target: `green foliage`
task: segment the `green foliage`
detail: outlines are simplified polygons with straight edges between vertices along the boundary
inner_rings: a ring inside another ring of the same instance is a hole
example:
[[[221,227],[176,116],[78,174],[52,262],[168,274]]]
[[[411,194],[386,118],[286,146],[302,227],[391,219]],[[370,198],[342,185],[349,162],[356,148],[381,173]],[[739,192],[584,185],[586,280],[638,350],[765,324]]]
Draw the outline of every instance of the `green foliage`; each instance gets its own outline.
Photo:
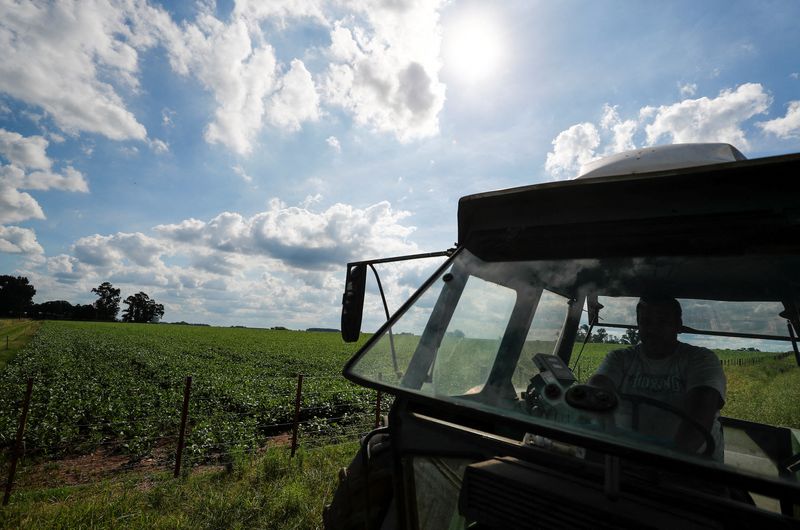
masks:
[[[14,316],[21,317],[28,308],[33,305],[32,298],[36,293],[36,289],[29,282],[27,277],[18,276],[0,275],[0,316],[4,317],[9,316]]]
[[[98,298],[94,305],[96,310],[98,320],[115,321],[120,308],[120,289],[114,288],[112,284],[108,282],[104,282],[96,288],[92,288],[91,292],[97,294]]]
[[[161,437],[173,437],[178,433],[185,376],[193,375],[189,415],[190,425],[185,457],[195,463],[212,460],[238,446],[251,451],[263,443],[266,437],[285,432],[293,418],[297,373],[308,374],[304,382],[302,422],[316,416],[345,417],[343,425],[374,407],[374,392],[354,386],[336,375],[358,345],[344,344],[337,334],[250,329],[104,323],[48,322],[0,376],[0,446],[8,447],[13,441],[25,379],[33,376],[35,383],[26,437],[27,455],[50,457],[93,451],[99,444],[135,458],[149,454]]]
[[[152,322],[158,322],[164,314],[164,305],[158,304],[145,293],[140,291],[134,295],[127,297],[124,302],[128,306],[123,312],[122,320],[125,322],[143,323]]]
[[[357,444],[351,443],[342,445],[304,451],[302,463],[296,458],[290,461],[287,449],[274,449],[259,457],[243,461],[236,473],[230,474],[224,471],[196,473],[181,480],[175,480],[170,473],[133,473],[119,476],[89,485],[33,490],[15,490],[13,501],[0,512],[0,528],[126,528],[147,530],[172,529],[258,528],[283,529],[312,529],[321,527],[322,507],[331,500],[338,470],[347,465],[357,450]]]

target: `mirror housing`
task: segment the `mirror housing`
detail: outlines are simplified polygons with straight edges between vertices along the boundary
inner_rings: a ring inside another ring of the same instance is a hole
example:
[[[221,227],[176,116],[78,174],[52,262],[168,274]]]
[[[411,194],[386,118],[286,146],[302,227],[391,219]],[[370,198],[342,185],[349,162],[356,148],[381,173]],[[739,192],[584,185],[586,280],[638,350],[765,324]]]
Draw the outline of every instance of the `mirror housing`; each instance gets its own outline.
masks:
[[[344,294],[342,300],[341,327],[341,333],[342,337],[345,342],[356,342],[359,338],[362,319],[367,271],[367,265],[363,263],[353,265],[348,264]]]

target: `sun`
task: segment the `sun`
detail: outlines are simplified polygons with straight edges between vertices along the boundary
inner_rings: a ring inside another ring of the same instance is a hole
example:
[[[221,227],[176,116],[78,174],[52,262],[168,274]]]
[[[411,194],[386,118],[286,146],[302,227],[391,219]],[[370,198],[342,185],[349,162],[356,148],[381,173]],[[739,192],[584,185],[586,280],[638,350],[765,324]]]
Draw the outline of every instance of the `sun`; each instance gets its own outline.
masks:
[[[495,14],[486,10],[472,11],[458,14],[445,25],[443,37],[443,57],[445,70],[463,82],[472,83],[484,82],[498,73],[502,62],[505,58],[505,47],[503,43],[503,32]]]

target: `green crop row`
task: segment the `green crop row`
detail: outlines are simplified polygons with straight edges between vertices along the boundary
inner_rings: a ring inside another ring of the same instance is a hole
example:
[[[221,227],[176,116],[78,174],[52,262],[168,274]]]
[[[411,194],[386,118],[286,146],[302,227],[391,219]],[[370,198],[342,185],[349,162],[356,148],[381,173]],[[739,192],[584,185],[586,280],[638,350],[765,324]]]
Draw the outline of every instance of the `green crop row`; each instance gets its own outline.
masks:
[[[165,438],[177,436],[186,376],[192,375],[187,448],[196,453],[214,453],[234,442],[253,446],[266,437],[286,431],[294,415],[294,404],[298,373],[304,373],[301,422],[317,417],[344,417],[348,422],[356,415],[373,410],[375,393],[351,384],[339,376],[342,366],[358,346],[344,344],[338,334],[251,329],[100,323],[46,322],[31,342],[0,375],[0,446],[9,447],[13,442],[26,379],[34,378],[34,389],[26,436],[27,453],[51,456],[92,451],[101,444],[134,455],[144,455]]]
[[[26,379],[33,378],[35,383],[26,437],[26,454],[50,457],[89,452],[100,446],[136,457],[146,455],[167,443],[174,447],[179,428],[186,376],[192,375],[187,450],[192,459],[210,458],[236,447],[258,448],[268,436],[285,435],[293,421],[298,372],[305,374],[302,396],[301,435],[335,436],[358,432],[374,422],[375,393],[349,383],[339,375],[343,366],[361,344],[344,344],[337,333],[137,324],[45,322],[33,339],[0,374],[0,448],[13,445]],[[729,397],[724,414],[757,421],[764,412],[758,403],[769,402],[776,425],[799,426],[790,404],[779,406],[786,393],[796,388],[797,370],[788,370],[795,359],[771,360],[766,358],[749,367],[725,366],[729,379]],[[589,379],[609,350],[624,347],[617,344],[576,344],[571,365],[580,381]],[[754,391],[749,382],[775,367],[783,367],[780,386],[772,386],[764,401],[749,399]],[[397,336],[394,343],[400,368],[405,367],[419,337]],[[452,345],[452,356],[465,354],[471,359],[493,357],[484,343]],[[397,377],[388,351],[368,368],[389,382]],[[762,352],[717,351],[721,359],[756,359]],[[530,343],[523,352],[524,362],[547,345]],[[518,383],[524,388],[531,374],[522,369]],[[489,370],[477,361],[471,370]],[[738,377],[743,373],[752,374],[749,378]]]

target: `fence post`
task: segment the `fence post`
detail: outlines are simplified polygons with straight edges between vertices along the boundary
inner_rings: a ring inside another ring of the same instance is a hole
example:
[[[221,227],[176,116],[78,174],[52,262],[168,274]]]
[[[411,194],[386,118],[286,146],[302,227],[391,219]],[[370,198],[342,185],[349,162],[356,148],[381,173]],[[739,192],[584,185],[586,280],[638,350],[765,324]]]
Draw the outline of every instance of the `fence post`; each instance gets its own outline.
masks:
[[[292,423],[292,453],[289,458],[294,457],[294,454],[297,449],[297,428],[300,423],[300,403],[303,397],[303,374],[297,374],[297,392],[294,397],[294,420]]]
[[[382,394],[380,390],[378,390],[376,396],[376,409],[375,424],[375,428],[378,428],[380,426],[381,410],[381,400]]]
[[[12,488],[18,461],[21,456],[23,451],[23,438],[31,399],[33,383],[33,378],[27,379],[27,386],[21,416],[19,422],[17,434],[6,486],[3,502],[3,506],[8,505],[10,498]]]
[[[187,376],[185,382],[185,386],[180,429],[179,434],[174,473],[175,478],[179,477],[181,468],[182,454],[185,443],[185,435],[188,415],[188,411],[191,387],[192,380],[192,376]]]
[[[297,386],[296,390],[295,409],[292,431],[292,441],[290,458],[294,456],[297,448],[297,438],[302,392],[303,374],[298,374]]]

